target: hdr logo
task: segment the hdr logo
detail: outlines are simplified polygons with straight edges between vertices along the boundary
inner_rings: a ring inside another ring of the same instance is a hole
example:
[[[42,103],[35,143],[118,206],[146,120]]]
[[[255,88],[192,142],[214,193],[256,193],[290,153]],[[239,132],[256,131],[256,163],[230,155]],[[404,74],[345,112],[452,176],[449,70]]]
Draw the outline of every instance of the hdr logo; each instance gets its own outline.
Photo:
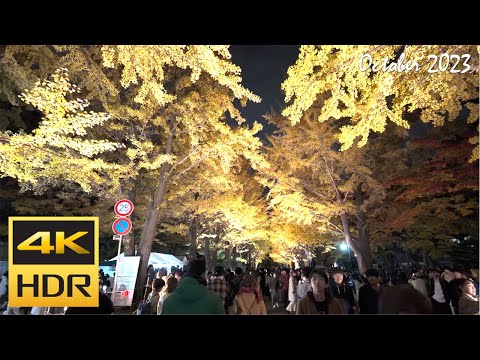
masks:
[[[9,217],[9,305],[15,307],[49,306],[54,307],[97,307],[99,303],[98,267],[99,229],[99,222],[98,217]]]

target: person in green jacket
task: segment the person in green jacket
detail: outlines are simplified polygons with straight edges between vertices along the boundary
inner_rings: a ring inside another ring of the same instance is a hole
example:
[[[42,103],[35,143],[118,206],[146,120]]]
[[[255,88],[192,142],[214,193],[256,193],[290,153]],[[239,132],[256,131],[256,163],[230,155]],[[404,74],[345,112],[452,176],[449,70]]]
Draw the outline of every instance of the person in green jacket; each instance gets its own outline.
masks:
[[[214,292],[208,289],[206,285],[206,281],[202,276],[205,272],[206,268],[204,260],[194,259],[189,262],[187,268],[187,272],[182,278],[178,284],[175,292],[164,301],[161,315],[170,314],[225,314],[224,306],[218,295]]]

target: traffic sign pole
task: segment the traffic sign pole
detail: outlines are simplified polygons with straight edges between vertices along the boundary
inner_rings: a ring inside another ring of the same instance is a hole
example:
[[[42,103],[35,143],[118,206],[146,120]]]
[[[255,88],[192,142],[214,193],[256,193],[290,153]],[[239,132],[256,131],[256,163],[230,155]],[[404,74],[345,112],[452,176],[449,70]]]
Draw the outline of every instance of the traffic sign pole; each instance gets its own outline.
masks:
[[[131,221],[125,217],[129,216],[133,212],[134,206],[130,200],[126,199],[123,199],[116,202],[114,206],[114,210],[116,215],[120,216],[120,219],[115,220],[112,226],[112,229],[115,234],[119,235],[119,241],[117,259],[115,269],[114,285],[111,300],[115,304],[115,297],[117,293],[117,283],[119,262],[120,258],[123,235],[127,234],[131,231],[132,225]],[[124,226],[125,221],[127,225],[127,229],[123,230]],[[117,224],[118,224],[119,229],[115,229]]]
[[[114,298],[116,295],[117,283],[118,271],[118,267],[120,256],[121,251],[122,241],[123,236],[120,236],[118,250],[116,264],[115,268],[114,287],[113,287],[111,299],[113,303],[115,303]]]

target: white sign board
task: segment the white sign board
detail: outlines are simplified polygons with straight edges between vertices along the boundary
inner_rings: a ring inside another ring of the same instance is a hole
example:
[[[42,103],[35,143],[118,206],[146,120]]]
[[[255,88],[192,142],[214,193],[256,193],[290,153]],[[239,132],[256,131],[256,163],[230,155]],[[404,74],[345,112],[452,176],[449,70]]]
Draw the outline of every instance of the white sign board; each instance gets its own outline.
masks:
[[[132,302],[140,259],[140,256],[129,256],[127,257],[123,257],[117,258],[118,264],[117,263],[116,285],[116,289],[114,289],[114,295],[112,299],[115,306],[131,306]],[[122,298],[121,293],[128,289],[128,296]]]

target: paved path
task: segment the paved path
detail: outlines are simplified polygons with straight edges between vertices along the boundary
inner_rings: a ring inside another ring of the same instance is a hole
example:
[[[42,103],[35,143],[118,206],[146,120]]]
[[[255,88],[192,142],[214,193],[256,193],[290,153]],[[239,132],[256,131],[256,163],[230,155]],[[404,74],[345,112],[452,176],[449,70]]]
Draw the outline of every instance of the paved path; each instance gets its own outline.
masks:
[[[273,310],[272,305],[268,298],[264,298],[265,303],[267,310],[267,314],[270,315],[288,315],[288,313],[285,309],[285,305],[281,303],[280,302],[280,307],[274,309]]]

